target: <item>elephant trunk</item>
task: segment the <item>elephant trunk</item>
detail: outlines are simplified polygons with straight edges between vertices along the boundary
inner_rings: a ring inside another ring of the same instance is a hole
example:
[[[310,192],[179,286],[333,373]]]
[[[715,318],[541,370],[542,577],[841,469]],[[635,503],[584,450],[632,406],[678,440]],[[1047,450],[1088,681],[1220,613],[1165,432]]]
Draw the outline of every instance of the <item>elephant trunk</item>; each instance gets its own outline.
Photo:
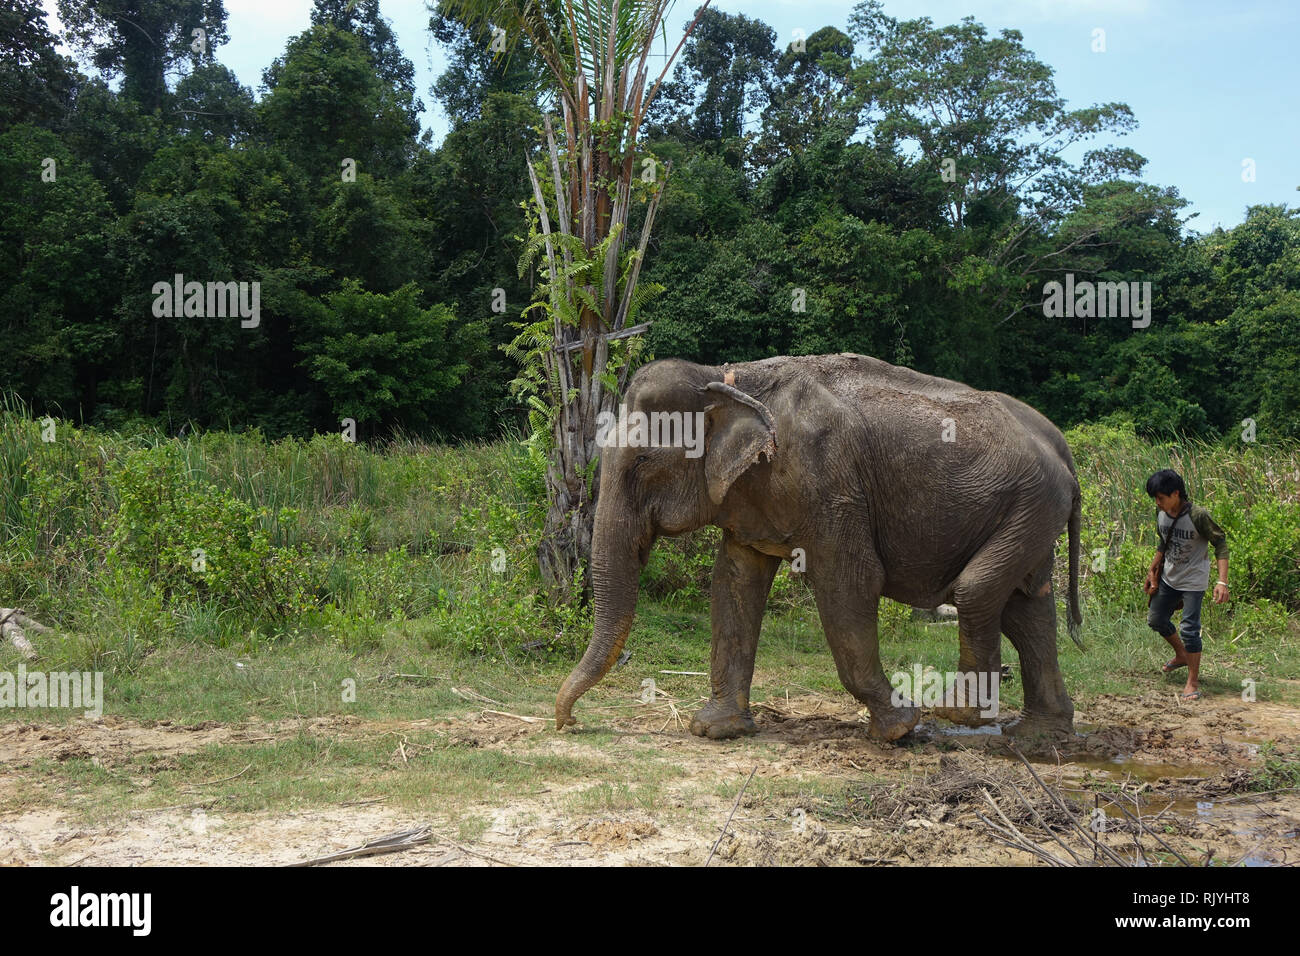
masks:
[[[592,638],[581,660],[562,685],[556,699],[556,729],[576,722],[571,715],[572,706],[577,699],[606,675],[620,656],[632,625],[636,606],[640,570],[650,550],[639,530],[629,527],[628,523],[610,519],[611,510],[598,505],[592,544],[592,583],[595,615]]]

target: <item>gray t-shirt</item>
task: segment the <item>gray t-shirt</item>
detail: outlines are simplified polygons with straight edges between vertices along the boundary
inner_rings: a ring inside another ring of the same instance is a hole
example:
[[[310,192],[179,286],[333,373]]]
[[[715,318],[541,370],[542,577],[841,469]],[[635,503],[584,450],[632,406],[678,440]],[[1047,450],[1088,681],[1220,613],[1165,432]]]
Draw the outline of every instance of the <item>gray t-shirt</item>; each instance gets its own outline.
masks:
[[[1215,560],[1229,557],[1225,534],[1213,520],[1205,508],[1192,504],[1189,510],[1182,513],[1177,520],[1164,561],[1161,577],[1169,587],[1182,591],[1206,591],[1209,585],[1210,561],[1208,553],[1209,545],[1213,544]],[[1159,511],[1157,522],[1158,526],[1157,549],[1161,547],[1170,526],[1174,521],[1163,511]]]

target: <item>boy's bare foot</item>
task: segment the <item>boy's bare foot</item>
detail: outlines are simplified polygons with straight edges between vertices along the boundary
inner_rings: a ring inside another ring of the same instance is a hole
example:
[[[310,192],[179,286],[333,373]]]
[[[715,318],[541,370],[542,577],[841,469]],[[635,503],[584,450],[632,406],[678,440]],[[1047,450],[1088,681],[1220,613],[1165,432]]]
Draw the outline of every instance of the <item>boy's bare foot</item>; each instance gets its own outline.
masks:
[[[1187,665],[1187,661],[1185,658],[1176,657],[1162,667],[1162,673],[1169,673]]]

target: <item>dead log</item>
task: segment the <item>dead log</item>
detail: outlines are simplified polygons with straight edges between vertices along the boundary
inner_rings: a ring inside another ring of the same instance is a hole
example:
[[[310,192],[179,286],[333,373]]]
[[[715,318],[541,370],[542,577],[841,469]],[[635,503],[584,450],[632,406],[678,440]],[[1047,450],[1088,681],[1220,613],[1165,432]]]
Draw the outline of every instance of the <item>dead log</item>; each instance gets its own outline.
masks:
[[[25,632],[28,629],[37,634],[51,633],[51,629],[26,615],[21,608],[0,608],[0,643],[9,640],[29,661],[38,657]]]

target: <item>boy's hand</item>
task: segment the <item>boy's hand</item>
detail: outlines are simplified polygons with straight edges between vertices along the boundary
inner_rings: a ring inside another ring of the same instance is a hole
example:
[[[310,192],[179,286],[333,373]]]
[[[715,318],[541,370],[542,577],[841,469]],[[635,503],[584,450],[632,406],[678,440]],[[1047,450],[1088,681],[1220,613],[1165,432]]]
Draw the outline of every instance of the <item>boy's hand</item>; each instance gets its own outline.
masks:
[[[1149,573],[1146,578],[1143,585],[1144,592],[1148,595],[1154,594],[1158,588],[1158,584],[1155,576],[1153,573]]]
[[[1222,582],[1216,582],[1213,592],[1213,600],[1215,604],[1221,604],[1226,602],[1229,598],[1229,589],[1227,585]]]

